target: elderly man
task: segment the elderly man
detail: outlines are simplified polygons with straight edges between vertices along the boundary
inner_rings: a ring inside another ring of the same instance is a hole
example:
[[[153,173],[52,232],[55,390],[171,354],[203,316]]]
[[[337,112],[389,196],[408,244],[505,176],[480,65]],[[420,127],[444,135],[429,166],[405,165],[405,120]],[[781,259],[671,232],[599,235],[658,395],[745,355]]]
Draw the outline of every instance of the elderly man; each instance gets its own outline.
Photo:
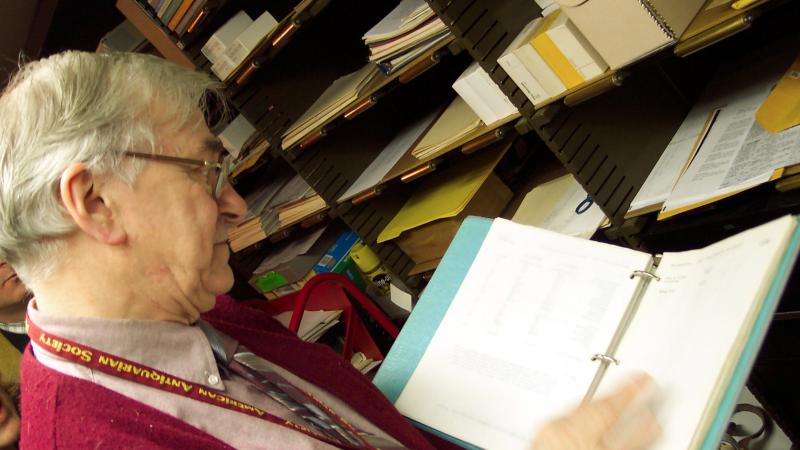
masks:
[[[427,439],[404,419],[370,382],[328,349],[301,342],[267,318],[224,301],[201,321],[199,316],[215,308],[215,298],[229,289],[234,279],[228,264],[227,232],[245,213],[245,203],[226,181],[228,164],[221,146],[204,121],[203,108],[219,91],[208,77],[147,55],[67,52],[24,66],[0,99],[0,255],[11,263],[37,296],[28,308],[32,347],[23,360],[22,444],[34,448],[142,447],[189,448],[433,448]],[[604,437],[646,382],[639,381],[610,399],[583,407],[543,432],[540,448],[605,448]],[[629,449],[647,441],[655,428],[650,421],[629,433]]]

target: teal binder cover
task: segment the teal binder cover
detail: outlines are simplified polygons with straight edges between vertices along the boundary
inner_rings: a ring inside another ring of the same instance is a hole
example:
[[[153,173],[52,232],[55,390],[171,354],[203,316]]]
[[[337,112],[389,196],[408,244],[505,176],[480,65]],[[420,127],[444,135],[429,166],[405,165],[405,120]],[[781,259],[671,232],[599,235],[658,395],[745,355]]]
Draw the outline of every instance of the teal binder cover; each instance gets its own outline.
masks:
[[[395,404],[416,368],[466,275],[492,224],[493,220],[479,217],[467,217],[462,224],[428,285],[405,326],[396,340],[373,380],[374,384]],[[416,422],[417,426],[453,442],[465,448],[476,447]],[[404,330],[415,330],[408,333]]]
[[[402,330],[373,381],[376,385],[392,402],[396,402],[416,368],[466,275],[492,224],[492,220],[469,216],[462,225],[406,325],[403,330],[415,330],[414,334]],[[796,226],[762,306],[707,435],[702,444],[701,450],[716,450],[749,374],[792,270],[800,248],[800,227]],[[478,448],[415,421],[416,426],[438,435],[468,449]]]
[[[744,387],[778,304],[793,268],[800,248],[800,227],[795,223],[795,229],[790,241],[786,248],[778,269],[744,348],[708,433],[701,447],[702,450],[715,450],[719,448],[719,443],[726,428],[740,394]],[[795,222],[798,216],[794,216]]]

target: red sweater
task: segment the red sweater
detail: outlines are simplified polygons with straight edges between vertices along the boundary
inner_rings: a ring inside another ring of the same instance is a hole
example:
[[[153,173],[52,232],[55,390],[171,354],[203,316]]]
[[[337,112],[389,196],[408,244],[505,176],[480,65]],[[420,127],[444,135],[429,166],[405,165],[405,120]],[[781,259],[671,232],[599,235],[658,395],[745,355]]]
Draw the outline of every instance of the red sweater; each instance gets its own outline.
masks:
[[[184,448],[227,449],[232,448],[208,434],[158,410],[93,383],[62,374],[39,363],[27,347],[22,362],[22,417],[21,448]],[[234,338],[260,356],[278,364],[345,401],[354,409],[377,426],[411,449],[432,449],[431,441],[439,448],[456,448],[430,435],[425,437],[405,419],[371,382],[326,346],[303,342],[262,312],[244,308],[227,299],[221,298],[215,309],[204,318],[218,329]]]

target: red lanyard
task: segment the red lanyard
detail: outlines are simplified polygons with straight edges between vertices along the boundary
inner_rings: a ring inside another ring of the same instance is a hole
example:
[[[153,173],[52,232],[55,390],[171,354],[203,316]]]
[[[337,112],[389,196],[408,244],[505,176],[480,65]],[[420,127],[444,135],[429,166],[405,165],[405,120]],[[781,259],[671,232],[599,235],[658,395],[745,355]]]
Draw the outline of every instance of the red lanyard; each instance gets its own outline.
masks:
[[[218,407],[240,413],[295,430],[333,446],[349,450],[376,449],[370,445],[357,433],[355,429],[342,418],[336,415],[326,406],[308,394],[315,402],[329,414],[334,417],[361,441],[361,446],[346,444],[320,434],[300,425],[273,415],[259,408],[231,398],[220,391],[201,386],[158,370],[137,363],[46,332],[37,326],[28,318],[28,333],[32,341],[40,348],[54,355],[79,365],[113,376]]]

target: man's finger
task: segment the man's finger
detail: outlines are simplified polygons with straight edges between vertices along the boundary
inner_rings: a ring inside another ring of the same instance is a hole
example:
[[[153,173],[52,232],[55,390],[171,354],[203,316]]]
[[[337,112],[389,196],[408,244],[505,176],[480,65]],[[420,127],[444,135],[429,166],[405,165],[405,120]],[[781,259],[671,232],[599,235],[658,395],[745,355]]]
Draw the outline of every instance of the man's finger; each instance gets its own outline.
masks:
[[[604,435],[621,421],[624,415],[642,413],[641,408],[651,400],[655,390],[655,385],[651,377],[642,373],[605,398],[582,405],[570,419],[580,423],[589,434],[594,434],[598,437]]]

